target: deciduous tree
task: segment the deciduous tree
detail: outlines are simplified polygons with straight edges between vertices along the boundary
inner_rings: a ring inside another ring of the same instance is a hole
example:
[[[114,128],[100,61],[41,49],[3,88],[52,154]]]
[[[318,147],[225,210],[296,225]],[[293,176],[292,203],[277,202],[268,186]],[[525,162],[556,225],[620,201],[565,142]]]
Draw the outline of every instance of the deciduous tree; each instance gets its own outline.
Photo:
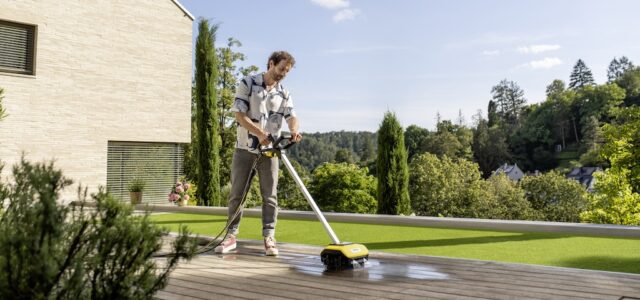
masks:
[[[608,82],[610,83],[615,81],[622,76],[625,72],[634,68],[633,64],[626,56],[622,56],[620,59],[614,58],[610,63],[607,72]]]
[[[625,90],[626,94],[624,102],[626,106],[631,106],[633,105],[640,106],[640,67],[636,67],[623,73],[615,82],[619,86]]]
[[[426,148],[426,144],[429,137],[430,133],[427,129],[420,127],[416,125],[409,125],[405,131],[405,147],[407,148],[408,158],[409,162],[416,154],[420,154]]]
[[[525,197],[531,204],[534,209],[542,213],[545,220],[549,221],[568,222],[578,222],[580,219],[580,214],[586,209],[587,201],[585,188],[577,181],[569,179],[554,171],[535,176],[525,176],[519,183],[520,187],[525,191]]]
[[[278,189],[278,206],[284,209],[297,210],[311,210],[310,206],[292,177],[292,175],[284,167],[279,170]],[[307,188],[309,188],[311,179],[307,170],[295,160],[290,160],[291,163],[294,169]]]
[[[412,206],[416,215],[431,216],[460,217],[471,217],[474,213],[471,208],[471,202],[479,197],[481,180],[480,173],[476,164],[466,160],[454,160],[446,156],[440,157],[430,153],[424,153],[415,156],[410,165],[410,192],[412,199]]]
[[[602,156],[609,161],[611,167],[603,172],[596,174],[595,192],[589,198],[589,209],[580,216],[585,221],[596,223],[622,224],[629,225],[640,225],[640,107],[633,106],[619,109],[614,114],[615,118],[611,124],[604,124],[603,130],[606,141],[602,149]]]
[[[220,160],[220,182],[222,186],[226,185],[230,180],[231,166],[233,152],[235,148],[237,126],[234,115],[230,110],[235,98],[236,88],[239,78],[248,75],[257,71],[258,67],[254,65],[244,68],[238,66],[238,63],[245,60],[245,55],[235,50],[243,45],[237,39],[230,37],[224,46],[216,49],[218,64],[218,70],[219,76],[217,84],[217,88],[219,91],[218,108],[218,124],[220,140],[219,154]]]
[[[478,164],[484,178],[488,178],[499,166],[512,160],[512,156],[509,149],[504,133],[500,128],[496,126],[489,128],[487,120],[483,119],[480,119],[473,133],[473,142],[472,147],[474,159]]]
[[[357,213],[375,213],[377,207],[377,203],[374,196],[376,183],[374,177],[369,175],[367,168],[361,168],[354,164],[342,163],[325,163],[314,170],[312,177],[310,192],[319,205],[321,209],[329,211]]]
[[[492,96],[492,100],[496,105],[496,111],[501,123],[512,129],[517,126],[523,108],[526,103],[526,99],[524,97],[524,91],[514,82],[505,79],[491,89]]]

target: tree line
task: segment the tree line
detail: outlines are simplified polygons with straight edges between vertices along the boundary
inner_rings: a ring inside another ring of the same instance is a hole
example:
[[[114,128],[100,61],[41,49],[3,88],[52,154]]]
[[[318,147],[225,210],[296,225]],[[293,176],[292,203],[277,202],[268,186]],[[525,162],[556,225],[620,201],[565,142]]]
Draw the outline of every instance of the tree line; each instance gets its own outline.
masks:
[[[466,123],[461,112],[456,121],[438,119],[435,130],[430,130],[414,124],[402,129],[393,112],[387,112],[377,132],[350,132],[306,133],[301,143],[289,151],[294,166],[321,208],[328,211],[463,217],[565,221],[583,221],[628,224],[640,222],[638,188],[638,171],[637,161],[638,141],[637,107],[640,102],[640,69],[624,56],[612,59],[608,71],[608,82],[597,85],[584,61],[578,60],[574,67],[568,84],[556,78],[547,86],[545,102],[528,104],[523,91],[516,82],[505,79],[492,87],[486,115],[481,110],[473,115],[471,124]],[[201,21],[198,39],[205,42],[196,44],[196,70],[193,93],[193,116],[192,144],[185,146],[185,172],[188,179],[206,187],[198,189],[197,197],[199,205],[226,205],[229,188],[229,175],[236,128],[230,109],[238,79],[259,70],[254,66],[243,68],[237,65],[245,59],[237,49],[242,44],[231,37],[223,47],[213,47],[217,27]],[[279,189],[279,205],[286,209],[308,209],[306,202],[286,171],[281,171]],[[580,184],[564,178],[564,172],[575,166],[600,166],[606,170],[597,176],[596,192],[588,195]],[[502,176],[491,175],[503,163],[516,163],[527,172],[540,171],[542,175],[527,177],[517,184]],[[258,185],[254,181],[247,202],[249,206],[260,204]],[[627,192],[615,194],[621,189]]]
[[[578,60],[571,73],[568,87],[562,80],[553,80],[547,88],[545,101],[528,105],[522,89],[515,82],[504,79],[492,88],[486,118],[480,111],[473,116],[471,125],[466,124],[461,113],[456,122],[439,118],[434,131],[412,124],[403,131],[409,175],[410,212],[420,215],[435,216],[586,222],[625,224],[636,224],[640,223],[639,170],[639,120],[640,70],[625,56],[612,60],[608,70],[608,82],[599,85],[595,83],[591,71],[582,60]],[[355,132],[332,132],[314,135],[323,142],[320,147],[314,147],[318,141],[309,141],[310,151],[295,153],[299,162],[318,154],[314,150],[321,147],[323,156],[322,172],[311,172],[309,182],[335,179],[333,184],[338,186],[340,176],[334,176],[350,164],[366,169],[369,175],[381,182],[387,179],[377,163],[365,160],[353,160],[360,146],[352,147]],[[596,166],[604,168],[604,172],[596,174],[595,192],[590,194],[576,181],[565,178],[564,174],[573,167]],[[503,175],[492,176],[494,171],[504,163],[515,163],[528,172],[538,171],[539,176],[528,176],[516,184]],[[349,212],[372,212],[374,203],[383,212],[389,197],[381,196],[379,190],[369,194],[377,198]],[[347,206],[339,202],[350,202],[332,196],[334,204],[325,206],[330,210]],[[359,181],[363,191],[374,191],[365,176],[361,175]],[[376,148],[377,161],[389,155],[389,150]],[[384,125],[376,133],[379,147],[389,142],[382,142]],[[312,171],[319,165],[307,163],[303,166]],[[327,189],[320,189],[316,197],[324,197]],[[346,152],[352,154],[347,161],[341,153]],[[334,141],[334,137],[342,137],[343,141]],[[336,173],[327,174],[328,169]],[[399,208],[395,212],[407,211]],[[385,172],[389,166],[383,166]]]

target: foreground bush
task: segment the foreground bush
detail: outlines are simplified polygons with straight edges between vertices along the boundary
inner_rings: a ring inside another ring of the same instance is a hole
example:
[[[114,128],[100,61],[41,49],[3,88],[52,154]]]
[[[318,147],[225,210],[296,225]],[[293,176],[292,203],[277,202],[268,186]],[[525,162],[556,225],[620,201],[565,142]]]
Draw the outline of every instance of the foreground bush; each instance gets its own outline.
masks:
[[[70,185],[71,181],[62,176],[62,172],[54,168],[53,163],[31,163],[23,160],[13,168],[13,180],[10,184],[0,181],[0,278],[0,299],[148,299],[165,286],[170,272],[174,269],[180,258],[190,259],[195,251],[196,243],[187,237],[186,229],[182,228],[179,236],[172,246],[176,255],[165,260],[155,260],[151,257],[160,250],[163,236],[166,232],[152,224],[146,215],[133,218],[131,207],[116,200],[102,190],[91,197],[96,204],[96,209],[85,209],[86,193],[79,193],[79,205],[73,206],[61,205],[59,197],[61,190]]]

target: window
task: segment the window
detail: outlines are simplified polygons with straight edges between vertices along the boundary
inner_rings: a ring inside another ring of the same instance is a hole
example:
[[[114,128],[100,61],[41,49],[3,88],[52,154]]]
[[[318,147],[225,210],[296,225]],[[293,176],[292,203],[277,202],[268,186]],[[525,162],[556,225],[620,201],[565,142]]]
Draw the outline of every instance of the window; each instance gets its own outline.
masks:
[[[11,22],[0,20],[0,72],[4,72],[24,74],[35,75],[35,48],[36,26]]]
[[[146,183],[142,196],[142,203],[167,203],[168,195],[178,179],[183,173],[183,161],[184,153],[180,144],[158,143],[125,142],[108,141],[107,170],[107,188],[110,193],[123,201],[129,201],[130,197],[127,187],[133,178],[142,178]]]

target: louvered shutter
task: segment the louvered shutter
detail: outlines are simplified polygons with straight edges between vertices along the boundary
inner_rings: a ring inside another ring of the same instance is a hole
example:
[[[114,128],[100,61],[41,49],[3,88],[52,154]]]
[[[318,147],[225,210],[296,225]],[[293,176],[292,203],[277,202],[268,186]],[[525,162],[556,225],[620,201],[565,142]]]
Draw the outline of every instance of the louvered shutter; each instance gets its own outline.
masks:
[[[4,21],[0,21],[0,71],[25,74],[34,74],[35,33],[35,27],[33,26],[9,22]]]
[[[183,163],[184,153],[181,144],[154,143],[122,142],[108,141],[107,171],[107,188],[111,194],[127,202],[131,199],[127,188],[132,179],[137,177],[143,179],[146,183],[142,199],[142,203],[168,203],[168,195],[176,182],[183,173]]]

